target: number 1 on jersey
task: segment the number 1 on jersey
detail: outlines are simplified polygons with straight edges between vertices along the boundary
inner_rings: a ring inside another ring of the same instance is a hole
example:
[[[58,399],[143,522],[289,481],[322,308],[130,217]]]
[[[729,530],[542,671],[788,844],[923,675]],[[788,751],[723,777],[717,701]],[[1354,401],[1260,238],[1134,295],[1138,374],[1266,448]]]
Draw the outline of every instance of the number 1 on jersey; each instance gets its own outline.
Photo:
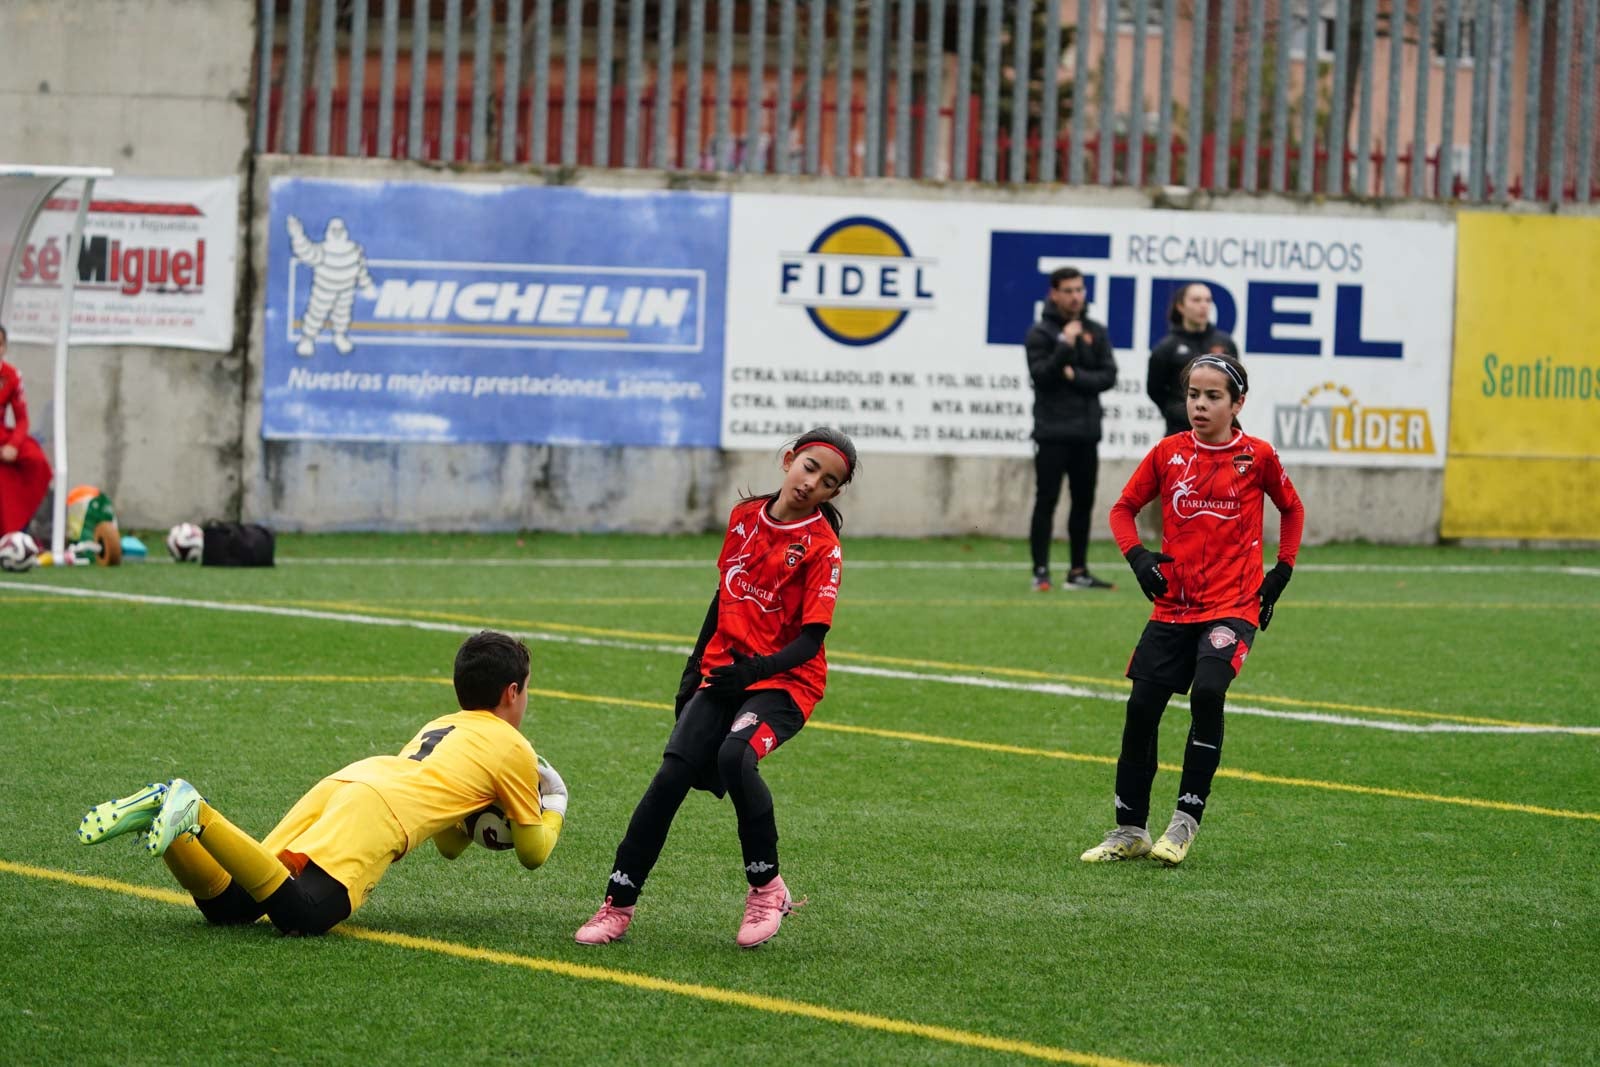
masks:
[[[422,743],[418,751],[407,757],[413,760],[422,761],[430,755],[436,747],[455,727],[451,726],[427,731],[421,734]]]

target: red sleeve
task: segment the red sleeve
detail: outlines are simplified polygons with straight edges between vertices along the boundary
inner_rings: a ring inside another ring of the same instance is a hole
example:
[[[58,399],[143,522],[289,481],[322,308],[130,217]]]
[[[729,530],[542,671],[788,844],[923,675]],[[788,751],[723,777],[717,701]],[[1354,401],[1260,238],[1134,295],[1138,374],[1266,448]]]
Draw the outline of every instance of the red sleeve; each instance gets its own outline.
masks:
[[[30,421],[20,374],[11,365],[4,365],[0,370],[0,398],[4,398],[4,402],[0,402],[0,441],[19,447],[29,434]],[[9,403],[15,426],[9,430],[4,426],[4,403]]]
[[[805,591],[801,622],[802,626],[819,623],[831,626],[833,614],[836,606],[842,569],[842,547],[835,541],[826,553],[808,563],[804,579]]]
[[[1156,456],[1160,445],[1150,451],[1137,467],[1110,511],[1110,526],[1119,550],[1124,553],[1140,542],[1136,525],[1136,515],[1144,506],[1157,497],[1160,489]]]
[[[1263,475],[1263,488],[1280,512],[1280,524],[1278,560],[1294,566],[1303,533],[1305,514],[1304,506],[1276,451],[1272,450],[1268,455],[1268,462]]]

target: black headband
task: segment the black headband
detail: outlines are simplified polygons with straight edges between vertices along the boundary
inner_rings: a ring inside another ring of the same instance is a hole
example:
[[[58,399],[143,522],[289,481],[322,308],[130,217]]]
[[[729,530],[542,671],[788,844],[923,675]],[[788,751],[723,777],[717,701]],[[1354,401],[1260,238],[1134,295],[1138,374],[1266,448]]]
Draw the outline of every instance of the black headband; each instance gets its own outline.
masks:
[[[1213,356],[1204,356],[1195,360],[1191,368],[1202,366],[1214,366],[1223,370],[1238,389],[1241,395],[1247,393],[1248,388],[1239,372],[1227,362]]]

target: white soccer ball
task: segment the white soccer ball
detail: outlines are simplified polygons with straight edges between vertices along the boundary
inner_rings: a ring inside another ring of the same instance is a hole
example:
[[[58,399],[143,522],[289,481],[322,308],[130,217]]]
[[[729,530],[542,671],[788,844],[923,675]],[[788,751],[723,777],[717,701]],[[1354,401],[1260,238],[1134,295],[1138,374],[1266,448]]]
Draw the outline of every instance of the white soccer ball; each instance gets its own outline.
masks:
[[[184,522],[173,526],[167,535],[166,544],[169,553],[176,562],[199,562],[202,556],[204,536],[200,527],[192,523]]]
[[[39,556],[39,547],[31,536],[25,532],[16,531],[0,537],[0,569],[11,572],[24,572],[37,565]]]
[[[502,809],[493,804],[480,811],[469,815],[465,821],[468,833],[476,843],[485,848],[498,851],[513,849],[512,826]]]

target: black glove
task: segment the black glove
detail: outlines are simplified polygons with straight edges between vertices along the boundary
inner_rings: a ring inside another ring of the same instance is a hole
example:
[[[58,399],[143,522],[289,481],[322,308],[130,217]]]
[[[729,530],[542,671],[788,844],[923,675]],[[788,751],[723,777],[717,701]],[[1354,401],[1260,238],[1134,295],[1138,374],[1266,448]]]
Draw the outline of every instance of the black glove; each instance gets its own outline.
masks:
[[[1264,632],[1268,627],[1274,612],[1275,605],[1292,576],[1293,568],[1289,563],[1279,561],[1264,577],[1257,591],[1260,601],[1259,629]]]
[[[730,649],[733,663],[712,669],[708,677],[708,688],[715,692],[726,695],[740,693],[746,690],[754,683],[768,677],[770,673],[767,669],[767,657],[758,656],[752,657]]]
[[[1152,602],[1160,595],[1164,595],[1168,590],[1168,581],[1160,566],[1161,563],[1173,562],[1173,557],[1164,553],[1152,552],[1141,544],[1136,544],[1125,553],[1125,558],[1129,564],[1145,596]]]
[[[686,662],[674,702],[675,718],[681,715],[684,708],[702,684],[700,657],[691,655]]]

